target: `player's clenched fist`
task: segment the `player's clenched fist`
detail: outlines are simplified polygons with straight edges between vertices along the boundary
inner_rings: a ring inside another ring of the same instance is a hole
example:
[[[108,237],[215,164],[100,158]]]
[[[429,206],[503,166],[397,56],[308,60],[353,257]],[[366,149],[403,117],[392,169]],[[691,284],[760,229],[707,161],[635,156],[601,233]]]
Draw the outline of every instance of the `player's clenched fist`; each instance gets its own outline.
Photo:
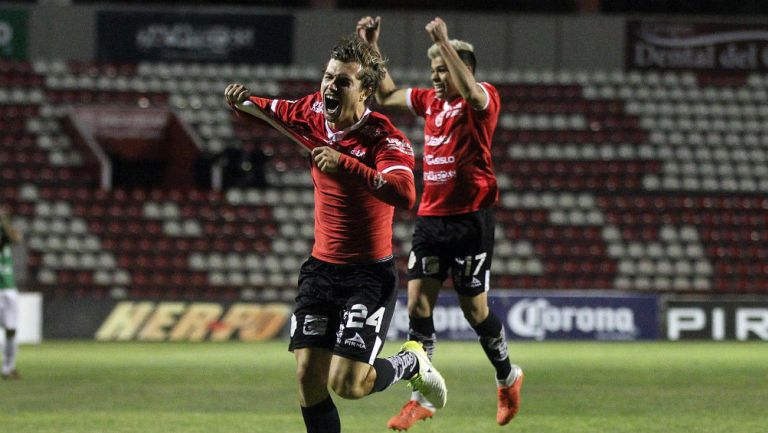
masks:
[[[378,43],[380,32],[381,17],[377,16],[375,19],[367,15],[359,20],[356,27],[356,31],[359,38],[370,44],[374,45]]]
[[[433,42],[448,42],[447,25],[440,17],[436,17],[425,26],[426,31],[430,36]]]
[[[227,103],[232,105],[241,103],[247,100],[250,96],[250,91],[244,86],[240,84],[234,83],[228,85],[225,90],[225,98]]]
[[[340,153],[337,151],[326,146],[323,146],[312,149],[312,156],[313,160],[320,170],[325,173],[334,173],[338,172]]]

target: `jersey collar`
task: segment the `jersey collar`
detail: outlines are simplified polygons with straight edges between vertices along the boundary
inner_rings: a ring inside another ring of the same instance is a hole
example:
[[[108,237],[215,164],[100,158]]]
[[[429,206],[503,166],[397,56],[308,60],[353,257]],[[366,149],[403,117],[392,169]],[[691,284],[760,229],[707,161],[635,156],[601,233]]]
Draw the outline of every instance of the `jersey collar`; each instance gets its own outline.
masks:
[[[371,112],[371,109],[366,108],[365,112],[358,121],[354,124],[348,127],[338,131],[333,131],[330,126],[329,122],[325,119],[325,128],[327,137],[330,142],[338,143],[350,132],[358,129],[363,126],[366,122]]]

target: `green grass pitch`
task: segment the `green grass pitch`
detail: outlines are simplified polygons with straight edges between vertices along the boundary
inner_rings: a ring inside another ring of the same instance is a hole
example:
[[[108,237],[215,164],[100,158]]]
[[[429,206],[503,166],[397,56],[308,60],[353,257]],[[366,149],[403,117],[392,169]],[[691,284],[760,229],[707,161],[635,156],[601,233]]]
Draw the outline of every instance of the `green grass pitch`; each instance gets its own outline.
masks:
[[[521,414],[506,428],[495,425],[495,390],[490,366],[477,343],[439,342],[435,362],[449,385],[448,405],[432,419],[415,425],[410,432],[462,433],[503,431],[547,433],[611,432],[708,433],[713,432],[768,433],[768,343],[615,343],[573,342],[511,343],[512,358],[524,368],[526,375]],[[238,343],[166,344],[67,342],[47,342],[39,346],[22,346],[18,364],[24,380],[0,382],[0,431],[10,433],[75,433],[98,432],[141,433],[231,433],[235,432],[304,433],[296,396],[293,358],[283,341],[250,344]],[[403,383],[391,389],[355,402],[335,398],[342,418],[342,431],[350,433],[386,432],[386,420],[399,409],[409,395]],[[389,341],[384,350],[385,356],[396,351],[400,343]]]

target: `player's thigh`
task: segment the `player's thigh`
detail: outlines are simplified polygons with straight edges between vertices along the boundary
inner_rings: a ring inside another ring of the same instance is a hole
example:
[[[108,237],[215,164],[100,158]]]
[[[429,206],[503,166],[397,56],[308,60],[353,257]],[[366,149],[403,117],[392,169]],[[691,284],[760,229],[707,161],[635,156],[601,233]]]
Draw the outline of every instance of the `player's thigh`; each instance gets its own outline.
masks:
[[[299,382],[306,383],[314,382],[320,384],[326,384],[330,367],[332,355],[330,350],[319,348],[300,348],[294,350],[294,354],[296,361],[296,369]]]
[[[342,311],[342,306],[333,298],[333,287],[331,282],[335,269],[333,265],[311,258],[302,265],[300,272],[298,294],[291,319],[290,341],[289,350],[293,351],[305,348],[318,348],[332,351],[336,342],[336,333],[339,328]]]
[[[412,238],[412,246],[409,255],[407,273],[408,281],[430,278],[442,283],[447,277],[451,264],[451,256],[445,245],[450,241],[450,233],[446,228],[446,219],[442,217],[417,217]]]
[[[407,310],[410,317],[429,317],[433,311],[442,286],[442,282],[436,279],[427,277],[409,280],[407,288],[408,294]]]
[[[348,266],[343,269],[343,285],[338,292],[346,295],[346,299],[338,298],[339,302],[344,302],[341,322],[333,354],[356,361],[372,364],[382,347],[394,313],[397,293],[397,275],[393,259],[382,263]]]
[[[492,263],[494,248],[494,242],[495,220],[491,209],[484,209],[470,214],[458,216],[452,223],[451,227],[456,236],[452,244],[453,262],[451,268],[451,274],[454,287],[459,295],[469,297],[474,297],[488,291],[490,287],[490,271]]]

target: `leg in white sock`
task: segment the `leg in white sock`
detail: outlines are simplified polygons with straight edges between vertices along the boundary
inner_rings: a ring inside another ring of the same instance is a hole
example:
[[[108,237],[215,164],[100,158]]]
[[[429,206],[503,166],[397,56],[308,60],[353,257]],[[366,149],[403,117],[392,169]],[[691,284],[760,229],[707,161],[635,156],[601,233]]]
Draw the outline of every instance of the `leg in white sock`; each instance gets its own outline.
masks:
[[[6,337],[5,344],[3,348],[3,355],[2,374],[7,375],[15,370],[16,362],[16,355],[18,351],[18,347],[15,330],[6,330]]]

